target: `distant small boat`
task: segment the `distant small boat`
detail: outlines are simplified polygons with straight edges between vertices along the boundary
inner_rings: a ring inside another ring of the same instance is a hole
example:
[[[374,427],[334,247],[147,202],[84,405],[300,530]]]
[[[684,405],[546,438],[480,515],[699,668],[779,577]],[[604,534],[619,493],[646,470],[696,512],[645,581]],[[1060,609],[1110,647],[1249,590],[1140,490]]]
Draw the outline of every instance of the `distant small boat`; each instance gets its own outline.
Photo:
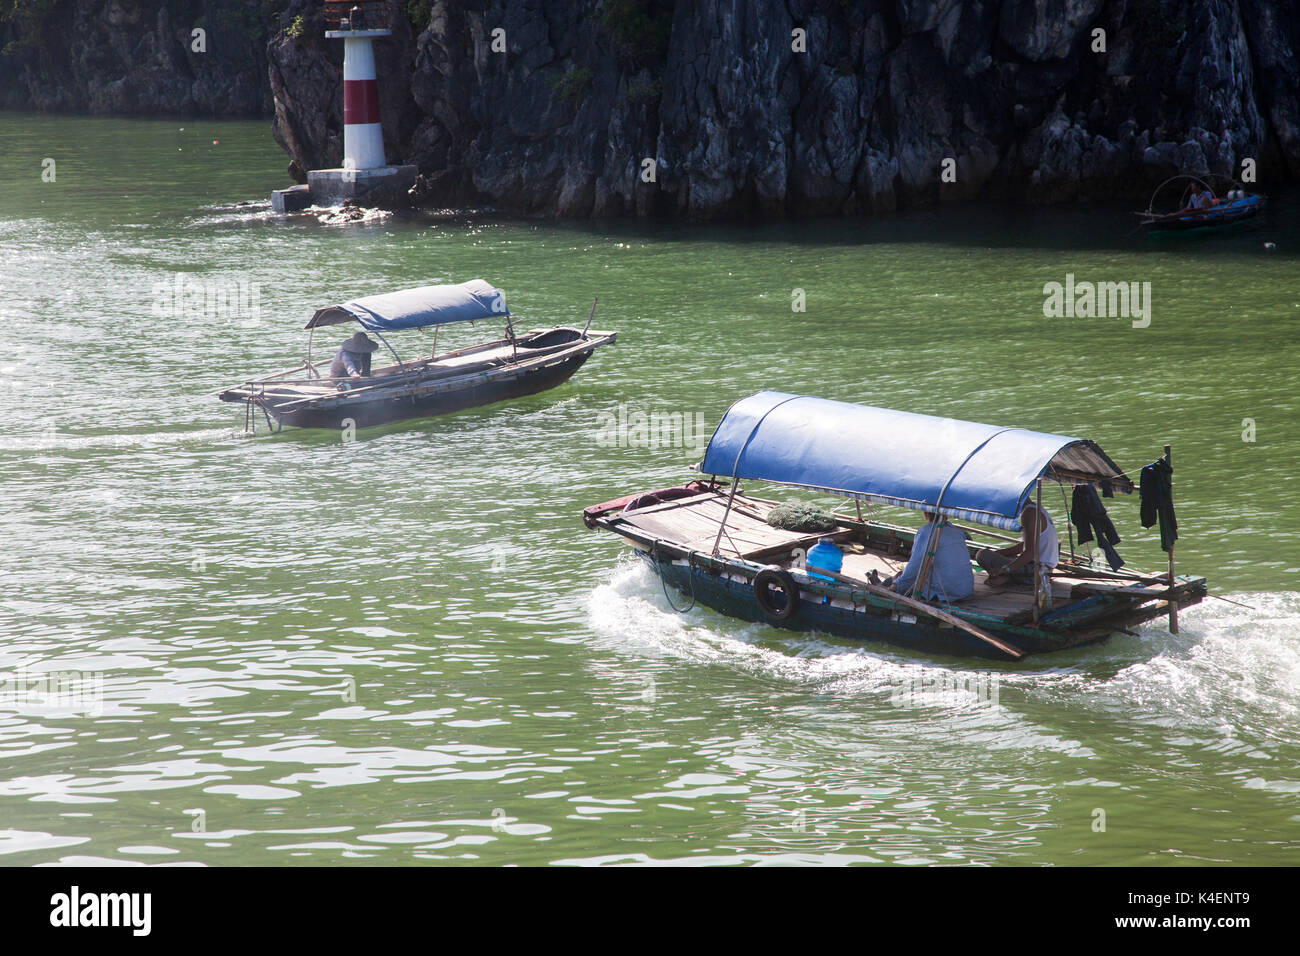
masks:
[[[916,531],[862,517],[862,500],[934,513],[1005,530],[1018,530],[1021,511],[1047,480],[1067,485],[1108,482],[1115,491],[1133,492],[1133,484],[1096,443],[1086,440],[766,391],[735,402],[720,422],[696,471],[709,477],[683,485],[628,495],[586,508],[583,523],[622,536],[668,587],[722,613],[779,627],[889,643],[918,651],[1009,659],[1091,643],[1164,614],[1176,630],[1176,609],[1199,603],[1207,593],[1205,578],[1174,575],[1171,554],[1169,574],[1100,570],[1065,555],[1049,574],[1034,574],[1034,584],[989,588],[984,572],[974,571],[974,593],[958,601],[924,600],[888,589],[873,578],[898,572],[911,555]],[[786,531],[767,521],[777,503],[739,491],[741,478],[857,499],[857,515],[832,514],[818,530]],[[818,548],[841,552],[840,568],[824,567]],[[997,533],[960,528],[1009,541]]]
[[[516,335],[502,292],[481,279],[455,285],[429,286],[362,298],[316,310],[305,329],[356,321],[364,331],[376,334],[397,362],[373,369],[362,378],[329,377],[333,357],[312,362],[310,334],[306,362],[294,368],[255,379],[219,393],[220,400],[246,405],[246,431],[255,425],[255,410],[260,410],[273,431],[287,425],[308,428],[364,427],[417,417],[437,415],[539,392],[558,386],[572,376],[597,347],[616,341],[616,333],[589,330],[596,303],[584,329],[561,326]],[[504,320],[507,334],[502,339],[441,354],[436,353],[436,326],[479,319]],[[428,358],[403,362],[382,333],[435,326],[433,354]]]
[[[1151,234],[1216,229],[1230,226],[1253,218],[1266,206],[1266,197],[1261,194],[1249,193],[1230,180],[1223,180],[1229,186],[1218,194],[1205,180],[1189,175],[1179,175],[1165,181],[1153,193],[1147,210],[1135,213],[1140,219],[1138,228]],[[1162,213],[1154,209],[1158,198],[1174,182],[1184,182],[1178,209]],[[1193,209],[1189,204],[1193,195],[1201,189],[1209,191],[1215,196],[1206,207]]]

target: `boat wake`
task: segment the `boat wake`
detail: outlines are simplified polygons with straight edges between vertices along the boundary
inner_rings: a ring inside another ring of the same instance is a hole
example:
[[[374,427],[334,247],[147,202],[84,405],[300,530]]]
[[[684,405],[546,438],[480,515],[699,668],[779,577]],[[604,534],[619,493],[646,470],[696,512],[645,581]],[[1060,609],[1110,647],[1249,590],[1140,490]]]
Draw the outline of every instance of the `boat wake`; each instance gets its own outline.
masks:
[[[174,431],[160,431],[133,433],[111,433],[87,435],[70,434],[52,428],[36,434],[0,435],[0,451],[29,452],[165,447],[190,443],[205,443],[250,437],[251,433],[227,427]]]
[[[278,221],[285,218],[274,211],[268,201],[249,201],[236,204],[217,204],[203,207],[204,215],[198,216],[187,223],[189,228],[199,228],[217,225],[237,225]]]
[[[820,692],[876,693],[896,687],[901,679],[914,672],[919,661],[884,645],[858,646],[828,636],[779,631],[760,624],[725,618],[706,608],[698,607],[681,614],[670,607],[659,578],[632,555],[624,555],[610,582],[595,589],[588,609],[591,625],[604,642],[622,652],[640,656],[728,666],[758,678],[791,687],[808,686]],[[690,597],[669,589],[672,602],[679,607],[690,605]]]
[[[1027,685],[1051,700],[1068,698],[1093,710],[1178,728],[1218,731],[1228,735],[1242,731],[1257,740],[1300,741],[1300,592],[1234,593],[1222,596],[1252,607],[1248,609],[1212,599],[1180,614],[1181,634],[1171,635],[1161,619],[1145,627],[1141,638],[1117,636],[1088,656],[1086,648],[1075,653],[1076,665],[1050,673],[1007,673],[1002,680],[1011,687]]]
[[[1116,635],[1103,644],[1034,657],[1018,664],[929,658],[879,644],[856,645],[827,636],[780,632],[762,625],[727,618],[699,607],[681,615],[670,608],[657,575],[627,554],[607,583],[596,588],[589,602],[589,619],[602,644],[622,654],[725,666],[793,690],[802,686],[817,692],[870,697],[917,685],[918,674],[925,674],[925,687],[959,688],[953,695],[934,695],[935,704],[962,704],[975,675],[984,675],[998,687],[1003,704],[1015,700],[1032,706],[1069,707],[1103,715],[1255,739],[1300,740],[1300,592],[1225,594],[1253,610],[1211,599],[1182,613],[1180,635],[1169,634],[1163,619],[1144,626],[1138,637]],[[686,606],[690,597],[669,590],[674,604]]]

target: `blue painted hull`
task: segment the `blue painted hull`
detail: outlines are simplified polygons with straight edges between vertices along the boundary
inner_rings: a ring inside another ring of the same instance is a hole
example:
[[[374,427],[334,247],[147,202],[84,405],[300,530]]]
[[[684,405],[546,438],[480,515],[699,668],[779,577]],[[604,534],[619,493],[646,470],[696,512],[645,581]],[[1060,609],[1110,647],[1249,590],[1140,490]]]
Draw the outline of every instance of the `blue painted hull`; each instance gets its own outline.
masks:
[[[818,632],[856,641],[877,641],[931,654],[1004,659],[981,640],[957,628],[936,626],[926,618],[900,617],[866,604],[853,608],[840,606],[808,594],[802,597],[794,614],[785,621],[773,621],[760,608],[751,583],[713,574],[698,565],[689,572],[684,565],[653,561],[644,551],[637,554],[671,587],[682,593],[672,599],[680,608],[683,596],[688,604],[693,594],[695,602],[728,616],[802,632]],[[1026,647],[1024,638],[1012,640],[1026,652],[1056,649],[1064,644],[1047,647]]]

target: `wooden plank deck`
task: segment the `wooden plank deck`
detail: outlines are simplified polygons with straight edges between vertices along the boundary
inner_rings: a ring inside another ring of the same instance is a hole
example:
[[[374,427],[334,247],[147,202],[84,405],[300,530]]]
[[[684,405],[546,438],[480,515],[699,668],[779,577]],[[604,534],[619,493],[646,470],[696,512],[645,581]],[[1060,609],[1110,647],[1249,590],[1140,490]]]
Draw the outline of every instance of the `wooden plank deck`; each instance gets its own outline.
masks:
[[[618,520],[641,530],[645,534],[694,550],[711,552],[726,510],[726,494],[714,493],[662,503],[620,515]],[[764,519],[771,505],[738,496],[726,521],[720,551],[724,556],[749,558],[786,567],[791,565],[790,549],[810,546],[818,536],[770,527]],[[954,606],[1004,619],[1031,610],[1033,590],[1027,585],[1011,585],[997,590],[987,587],[987,574],[977,568],[974,572],[974,594]],[[873,569],[882,579],[901,572],[907,561],[898,555],[887,555],[844,540],[858,529],[844,525],[834,534],[845,551],[841,574],[865,582]],[[1056,572],[1052,573],[1053,609],[1059,609],[1092,594],[1120,591],[1137,599],[1155,597],[1158,589],[1132,588],[1133,582],[1118,580],[1114,582]]]
[[[649,534],[691,549],[711,551],[726,510],[726,496],[712,494],[658,504],[621,515],[620,520]],[[725,554],[736,557],[755,551],[788,545],[792,547],[806,535],[771,527],[764,521],[767,509],[753,501],[733,507],[727,519],[720,550]]]

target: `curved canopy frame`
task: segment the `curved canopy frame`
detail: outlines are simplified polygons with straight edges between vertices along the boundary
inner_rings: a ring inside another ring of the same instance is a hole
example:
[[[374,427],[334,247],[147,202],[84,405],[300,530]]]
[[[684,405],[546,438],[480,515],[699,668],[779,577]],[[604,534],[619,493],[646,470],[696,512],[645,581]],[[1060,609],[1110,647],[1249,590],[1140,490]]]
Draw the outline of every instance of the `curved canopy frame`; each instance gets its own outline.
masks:
[[[318,309],[306,325],[307,329],[353,321],[357,321],[365,330],[375,332],[390,332],[464,321],[498,318],[508,321],[510,315],[503,292],[480,278],[456,285],[429,286],[365,297]]]
[[[923,510],[1012,531],[1020,530],[1019,516],[1041,478],[1073,484],[1108,481],[1119,491],[1131,493],[1134,484],[1094,441],[912,413],[765,390],[735,403],[722,419],[697,470],[707,474],[766,481],[917,510]]]

